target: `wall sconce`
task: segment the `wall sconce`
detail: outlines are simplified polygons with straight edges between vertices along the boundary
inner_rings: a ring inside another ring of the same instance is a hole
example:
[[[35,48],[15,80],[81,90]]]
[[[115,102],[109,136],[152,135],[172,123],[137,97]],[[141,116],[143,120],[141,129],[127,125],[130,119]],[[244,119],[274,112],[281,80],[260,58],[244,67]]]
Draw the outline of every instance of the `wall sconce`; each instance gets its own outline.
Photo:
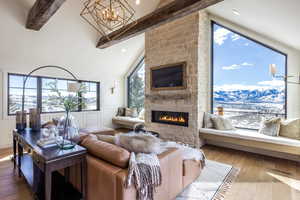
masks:
[[[117,81],[114,81],[113,86],[111,88],[111,94],[114,94],[115,88],[117,87],[118,83]]]
[[[299,71],[297,75],[290,75],[286,76],[282,75],[277,75],[277,68],[276,64],[271,64],[269,65],[269,69],[270,75],[274,78],[282,79],[286,82],[292,84],[300,84],[300,74]],[[297,78],[297,81],[299,82],[288,81],[289,78]]]

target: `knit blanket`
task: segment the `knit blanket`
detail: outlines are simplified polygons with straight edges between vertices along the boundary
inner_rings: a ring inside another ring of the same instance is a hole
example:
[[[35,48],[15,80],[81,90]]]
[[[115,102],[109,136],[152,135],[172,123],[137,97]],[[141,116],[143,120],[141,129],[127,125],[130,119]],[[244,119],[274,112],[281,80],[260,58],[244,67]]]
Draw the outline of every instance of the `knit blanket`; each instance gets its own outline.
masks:
[[[154,192],[156,187],[160,186],[162,182],[162,178],[159,160],[156,154],[149,154],[141,153],[135,154],[137,153],[132,152],[130,156],[129,167],[129,172],[126,183],[125,187],[131,187],[129,186],[134,185],[137,191],[137,200],[153,200],[153,198]]]

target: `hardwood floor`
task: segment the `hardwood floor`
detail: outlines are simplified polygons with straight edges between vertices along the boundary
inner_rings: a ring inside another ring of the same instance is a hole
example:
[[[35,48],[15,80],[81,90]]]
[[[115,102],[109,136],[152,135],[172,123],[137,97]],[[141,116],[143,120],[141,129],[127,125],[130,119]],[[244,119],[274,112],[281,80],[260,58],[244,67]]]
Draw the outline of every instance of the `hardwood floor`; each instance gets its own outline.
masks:
[[[211,146],[204,146],[203,149],[208,159],[232,165],[240,169],[240,173],[232,187],[226,195],[225,200],[300,200],[300,164],[295,162],[258,155],[234,150]],[[17,173],[14,171],[12,162],[10,161],[11,149],[0,149],[0,200],[31,200],[32,198],[29,190],[23,179],[18,177]]]
[[[240,173],[232,187],[226,195],[225,200],[300,200],[300,164],[291,161],[264,156],[223,148],[211,146],[204,146],[203,149],[208,159],[232,165],[240,169]]]

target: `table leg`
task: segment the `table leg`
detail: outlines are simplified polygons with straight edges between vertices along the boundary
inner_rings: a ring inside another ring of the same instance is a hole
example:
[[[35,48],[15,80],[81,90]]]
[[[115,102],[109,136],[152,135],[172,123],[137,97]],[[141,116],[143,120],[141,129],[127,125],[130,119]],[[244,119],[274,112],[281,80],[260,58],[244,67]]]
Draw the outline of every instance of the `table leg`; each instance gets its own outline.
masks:
[[[86,198],[86,193],[87,177],[87,167],[86,158],[83,158],[82,162],[81,163],[81,185],[82,199],[85,200]]]
[[[13,136],[13,158],[14,170],[16,167],[16,152],[17,148],[16,145],[17,147],[16,142],[17,144],[15,136]]]
[[[70,181],[69,177],[70,179],[70,168],[68,167],[64,169],[65,182],[69,182]]]
[[[18,169],[19,177],[21,177],[21,168],[22,162],[21,164],[21,159],[23,155],[23,148],[21,144],[19,142],[18,144]]]
[[[49,168],[48,170],[46,166],[45,173],[45,185],[44,183],[45,191],[45,200],[51,200],[52,183],[52,173]]]

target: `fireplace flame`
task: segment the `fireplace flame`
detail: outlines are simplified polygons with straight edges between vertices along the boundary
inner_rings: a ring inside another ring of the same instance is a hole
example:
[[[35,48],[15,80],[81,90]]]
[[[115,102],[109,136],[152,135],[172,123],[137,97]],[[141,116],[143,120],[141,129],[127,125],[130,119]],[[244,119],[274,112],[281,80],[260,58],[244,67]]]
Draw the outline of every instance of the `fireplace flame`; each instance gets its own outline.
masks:
[[[165,116],[161,116],[160,119],[162,121],[176,122],[185,123],[186,121],[183,117],[179,117]]]

